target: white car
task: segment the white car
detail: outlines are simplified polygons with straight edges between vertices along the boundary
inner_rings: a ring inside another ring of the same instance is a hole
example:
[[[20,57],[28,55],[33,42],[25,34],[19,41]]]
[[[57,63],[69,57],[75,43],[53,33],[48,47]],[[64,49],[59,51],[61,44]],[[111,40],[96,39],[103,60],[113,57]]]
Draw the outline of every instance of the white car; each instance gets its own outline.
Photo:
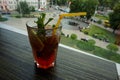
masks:
[[[68,13],[70,12],[70,8],[66,8],[64,11]]]
[[[38,11],[44,11],[44,8],[39,8]]]
[[[55,9],[58,10],[59,10],[59,6],[55,6]]]

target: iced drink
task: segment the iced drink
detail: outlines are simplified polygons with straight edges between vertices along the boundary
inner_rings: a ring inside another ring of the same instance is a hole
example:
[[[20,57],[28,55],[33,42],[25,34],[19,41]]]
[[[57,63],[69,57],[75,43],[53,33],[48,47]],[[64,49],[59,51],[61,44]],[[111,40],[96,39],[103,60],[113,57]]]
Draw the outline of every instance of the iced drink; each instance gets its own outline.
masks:
[[[46,69],[54,66],[56,59],[57,52],[59,40],[60,40],[60,28],[56,29],[56,33],[53,34],[53,29],[43,29],[41,30],[41,34],[37,34],[37,29],[38,31],[37,27],[31,27],[27,25],[28,34],[30,43],[32,48],[34,59],[35,62],[38,68],[41,68]]]

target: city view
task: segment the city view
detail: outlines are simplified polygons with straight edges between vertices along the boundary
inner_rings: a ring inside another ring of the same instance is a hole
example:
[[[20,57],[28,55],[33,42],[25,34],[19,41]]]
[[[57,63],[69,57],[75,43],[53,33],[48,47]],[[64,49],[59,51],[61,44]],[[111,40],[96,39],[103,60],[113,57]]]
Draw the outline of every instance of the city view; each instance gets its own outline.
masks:
[[[60,40],[60,44],[71,47],[74,49],[79,50],[88,54],[93,55],[99,58],[114,62],[118,64],[120,68],[120,0],[72,0],[0,0],[0,29],[2,28],[7,29],[9,26],[12,30],[17,29],[26,33],[27,35],[27,31],[26,22],[29,21],[36,21],[39,16],[42,12],[46,14],[46,23],[49,18],[53,18],[53,20],[48,24],[52,25],[56,25],[58,20],[60,19],[61,19],[61,23],[59,26],[62,26],[61,36]],[[76,14],[71,14],[70,16],[70,13],[77,13],[79,12],[83,12],[87,13],[82,15],[76,16]],[[67,16],[63,16],[62,19],[60,18],[61,13],[62,14],[68,14]],[[120,75],[120,69],[119,70],[119,77]]]

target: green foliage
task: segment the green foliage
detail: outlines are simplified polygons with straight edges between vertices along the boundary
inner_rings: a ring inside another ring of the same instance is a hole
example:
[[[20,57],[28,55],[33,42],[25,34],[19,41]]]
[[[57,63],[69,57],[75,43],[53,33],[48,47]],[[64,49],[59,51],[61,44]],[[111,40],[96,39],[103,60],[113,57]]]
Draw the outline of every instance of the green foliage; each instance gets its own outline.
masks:
[[[89,29],[82,29],[82,32],[85,34],[89,34]]]
[[[107,36],[106,36],[102,33],[97,33],[93,35],[93,37],[103,41],[106,41],[107,40]]]
[[[2,15],[0,13],[0,18],[2,18]]]
[[[111,7],[109,8],[113,9],[114,5],[120,1],[118,0],[97,0],[99,1],[99,5],[105,7]]]
[[[98,6],[98,1],[94,0],[71,0],[72,2],[71,7],[70,5],[71,12],[87,12],[87,16],[86,14],[87,19],[92,18],[90,17],[94,14],[96,7],[97,4]]]
[[[88,41],[89,44],[95,45],[96,42],[94,41],[96,40],[90,39]]]
[[[35,12],[35,7],[33,6],[31,6],[29,7],[31,12]]]
[[[28,3],[25,1],[20,1],[18,5],[17,4],[17,9],[16,9],[20,14],[21,12],[23,16],[26,14],[30,14],[30,9]]]
[[[8,19],[1,16],[0,18],[0,22],[5,21],[9,20]]]
[[[42,34],[40,33],[45,34],[45,30],[44,32],[45,27],[49,22],[53,20],[53,18],[49,18],[47,22],[45,23],[44,24],[46,15],[45,13],[41,13],[40,16],[39,16],[37,21],[34,22],[37,24],[38,30],[37,34]],[[42,30],[41,31],[41,29],[42,29]]]
[[[81,41],[80,41],[76,44],[78,48],[84,50],[89,51],[93,51],[95,48],[95,46],[89,42]]]
[[[47,22],[44,24],[46,15],[45,13],[40,13],[40,16],[39,16],[37,21],[34,22],[37,24],[38,28],[40,28],[44,29],[44,28],[49,22],[53,20],[53,18],[49,18]]]
[[[19,14],[12,14],[11,17],[19,18],[23,17]]]
[[[120,63],[120,55],[114,52],[101,48],[96,46],[94,52],[93,50],[93,54],[107,59],[110,60]]]
[[[90,28],[84,29],[83,28],[82,32],[87,31],[88,33],[88,35],[92,36],[101,40],[105,40],[103,39],[109,40],[110,43],[114,43],[115,41],[115,34],[112,33],[106,30],[94,25],[91,25]]]
[[[98,20],[97,23],[100,24],[102,23],[102,20]]]
[[[109,15],[110,20],[109,21],[112,28],[113,29],[115,30],[113,31],[117,30],[120,23],[120,13],[114,13],[114,12],[110,14]]]
[[[77,39],[77,35],[75,34],[71,34],[70,38],[74,40]]]
[[[113,32],[119,28],[120,22],[120,1],[119,3],[115,5],[114,10],[114,12],[110,14],[109,15],[109,20],[111,27],[115,30]]]
[[[56,4],[59,5],[66,5],[66,4],[68,0],[50,0],[50,4],[52,5],[52,1],[55,6]]]
[[[113,9],[115,13],[120,13],[120,2],[118,2],[114,7]]]
[[[72,47],[77,48],[76,45],[78,42],[78,40],[74,40],[69,37],[70,38],[65,37],[67,36],[61,35],[61,40],[60,41],[61,43]]]
[[[106,58],[110,58],[111,54],[112,56],[111,52],[105,49],[98,47],[97,46],[93,52],[93,54],[97,55],[98,56]]]
[[[20,15],[21,11],[20,4],[19,6],[18,4],[16,10]]]
[[[102,20],[108,20],[110,18],[108,16],[96,14],[95,17],[96,17]]]
[[[114,52],[118,51],[118,46],[112,43],[111,42],[108,46],[107,44],[107,48],[111,51],[115,51]]]
[[[21,15],[15,15],[16,18],[21,18]]]

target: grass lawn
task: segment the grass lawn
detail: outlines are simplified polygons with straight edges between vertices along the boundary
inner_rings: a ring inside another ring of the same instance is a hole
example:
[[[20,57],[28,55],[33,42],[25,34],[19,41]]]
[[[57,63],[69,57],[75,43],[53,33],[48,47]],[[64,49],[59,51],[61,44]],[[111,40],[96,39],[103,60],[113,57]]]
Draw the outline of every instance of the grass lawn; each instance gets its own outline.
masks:
[[[120,54],[118,54],[109,50],[104,49],[94,45],[95,44],[89,44],[88,42],[79,40],[73,40],[70,38],[64,37],[66,36],[61,36],[61,38],[60,43],[61,43],[68,46],[81,50],[89,53],[97,56],[102,57],[115,62],[120,63]]]
[[[92,36],[96,34],[97,36],[98,34],[97,38],[98,36],[98,39],[103,39],[104,38],[108,40],[109,40],[110,43],[114,43],[115,41],[115,35],[112,33],[106,30],[101,28],[94,25],[91,25],[90,28],[82,30],[85,34],[87,32],[88,35]]]
[[[78,42],[78,40],[73,40],[70,38],[64,37],[66,36],[61,36],[61,40],[60,40],[62,44],[64,44],[70,46],[74,48],[77,48],[78,49],[76,45]]]
[[[94,16],[102,20],[109,20],[109,17],[102,15],[97,14]]]

